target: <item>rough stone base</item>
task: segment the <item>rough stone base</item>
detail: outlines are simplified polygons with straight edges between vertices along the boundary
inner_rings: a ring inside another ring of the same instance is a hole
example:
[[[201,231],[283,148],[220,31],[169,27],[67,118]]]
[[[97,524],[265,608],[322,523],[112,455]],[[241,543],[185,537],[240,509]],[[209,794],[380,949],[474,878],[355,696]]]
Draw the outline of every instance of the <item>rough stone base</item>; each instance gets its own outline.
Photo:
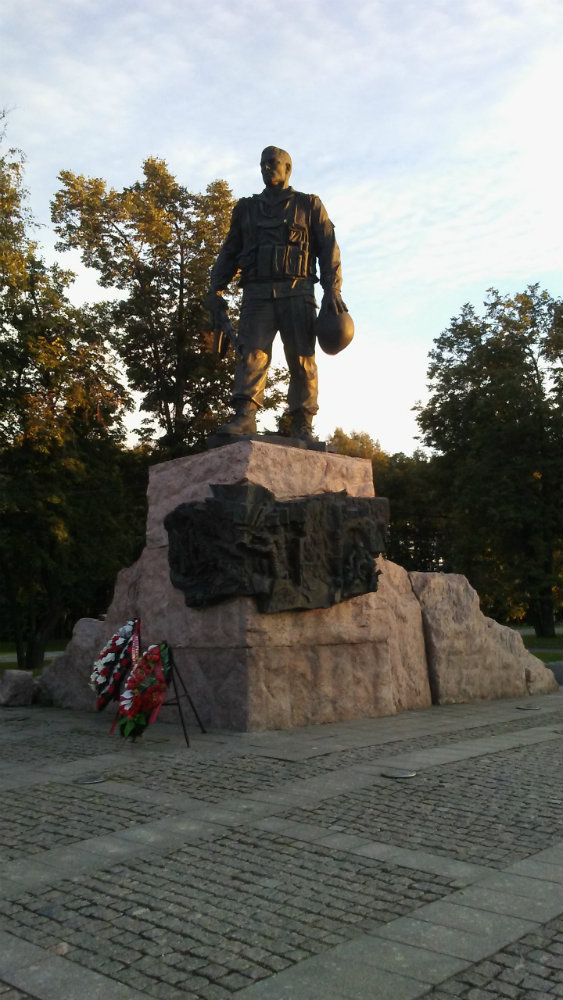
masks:
[[[138,562],[118,575],[114,597],[106,622],[78,623],[68,650],[44,671],[41,684],[56,705],[82,708],[95,706],[87,683],[93,661],[106,640],[131,617],[140,617],[142,646],[166,640],[173,649],[177,665],[206,727],[242,731],[271,729],[365,717],[385,716],[431,704],[444,703],[542,693],[558,689],[553,673],[526,651],[519,635],[481,615],[477,596],[463,576],[409,573],[389,561],[380,560],[379,590],[325,609],[259,614],[252,598],[235,598],[201,610],[186,607],[182,593],[170,584],[164,516],[181,502],[209,497],[209,483],[257,482],[271,490],[278,499],[346,489],[352,496],[374,496],[370,461],[243,440],[211,452],[157,465],[150,471],[147,546]]]
[[[410,574],[413,590],[421,605],[424,626],[430,683],[435,703],[446,704],[504,697],[516,697],[528,694],[548,693],[558,688],[553,674],[542,662],[527,651],[520,636],[513,630],[483,615],[479,607],[478,595],[464,576],[452,574],[415,573]]]
[[[43,670],[39,679],[39,700],[43,703],[51,703],[59,707],[85,710],[94,709],[95,696],[88,684],[93,664],[106,640],[112,633],[108,633],[105,622],[95,619],[84,618],[78,621],[74,627],[72,637],[65,650],[60,656],[54,658]]]
[[[32,672],[18,669],[5,669],[0,679],[0,706],[20,707],[31,705],[33,700],[34,685]]]
[[[431,704],[420,609],[405,571],[393,563],[380,561],[381,574],[378,593],[364,595],[326,609],[265,615],[258,612],[252,598],[235,598],[205,609],[186,608],[182,594],[169,584],[166,550],[146,548],[139,562],[119,575],[115,597],[106,623],[108,635],[133,614],[141,618],[143,645],[166,640],[173,649],[175,660],[207,729],[261,730],[392,714]]]

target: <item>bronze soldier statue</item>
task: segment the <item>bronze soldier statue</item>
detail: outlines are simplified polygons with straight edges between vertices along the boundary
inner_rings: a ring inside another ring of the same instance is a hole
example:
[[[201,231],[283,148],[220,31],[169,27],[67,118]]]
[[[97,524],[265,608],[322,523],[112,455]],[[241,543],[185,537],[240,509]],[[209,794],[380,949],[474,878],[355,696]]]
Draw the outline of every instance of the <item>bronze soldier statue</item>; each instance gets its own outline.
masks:
[[[292,165],[290,154],[278,147],[269,146],[262,153],[260,166],[265,187],[262,193],[240,199],[234,209],[229,232],[212,270],[209,292],[205,300],[216,325],[225,329],[225,305],[221,293],[239,271],[243,294],[237,346],[240,359],[236,369],[232,399],[236,415],[218,431],[229,436],[256,433],[256,412],[262,405],[274,337],[280,331],[289,372],[288,406],[293,436],[306,442],[312,440],[312,421],[317,409],[318,384],[315,357],[316,322],[328,324],[332,341],[327,353],[337,353],[352,337],[353,325],[340,294],[342,280],[339,248],[335,240],[334,228],[318,196],[295,191],[289,184]],[[317,260],[324,294],[318,321],[313,286],[318,280],[316,266]]]

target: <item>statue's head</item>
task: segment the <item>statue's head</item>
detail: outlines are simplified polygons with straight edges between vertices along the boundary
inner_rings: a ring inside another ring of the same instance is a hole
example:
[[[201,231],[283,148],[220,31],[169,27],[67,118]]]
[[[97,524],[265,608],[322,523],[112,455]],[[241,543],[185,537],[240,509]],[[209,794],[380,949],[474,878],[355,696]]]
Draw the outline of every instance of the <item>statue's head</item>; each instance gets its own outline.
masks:
[[[262,152],[260,164],[262,175],[264,182],[267,187],[276,187],[287,188],[292,168],[292,163],[290,155],[283,149],[273,146],[268,146]]]

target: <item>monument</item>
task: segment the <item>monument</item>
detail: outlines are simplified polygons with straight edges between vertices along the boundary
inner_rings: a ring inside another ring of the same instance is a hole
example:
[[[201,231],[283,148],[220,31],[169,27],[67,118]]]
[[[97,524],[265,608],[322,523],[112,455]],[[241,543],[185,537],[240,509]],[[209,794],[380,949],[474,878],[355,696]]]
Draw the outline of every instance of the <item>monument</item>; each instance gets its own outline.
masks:
[[[312,422],[317,409],[318,384],[315,357],[315,337],[329,353],[336,353],[349,343],[353,334],[353,324],[340,294],[342,282],[340,256],[333,225],[318,196],[295,191],[289,184],[292,162],[287,151],[270,145],[262,153],[260,165],[265,187],[260,194],[240,199],[234,208],[229,232],[212,270],[206,303],[213,317],[219,351],[226,350],[230,338],[238,355],[232,398],[236,415],[218,431],[227,438],[256,433],[256,413],[262,405],[275,334],[280,332],[289,371],[288,407],[293,438],[306,442],[313,441]],[[239,327],[236,338],[228,318],[222,294],[237,273],[243,293]],[[314,287],[319,278],[324,293],[317,320]]]
[[[420,611],[405,573],[379,561],[387,517],[387,500],[375,497],[370,461],[240,437],[224,446],[154,466],[150,469],[146,547],[138,563],[120,573],[104,630],[108,632],[132,614],[141,618],[142,644],[166,640],[206,728],[251,731],[390,714],[431,704]],[[308,529],[319,524],[330,532],[323,538]]]
[[[350,342],[354,328],[342,298],[340,256],[331,221],[318,197],[294,191],[289,185],[292,158],[282,149],[269,145],[261,155],[264,192],[237,202],[228,235],[214,266],[206,302],[213,317],[218,351],[224,352],[231,341],[238,356],[233,392],[234,416],[218,433],[210,451],[153,466],[150,471],[146,546],[138,562],[119,574],[107,620],[81,629],[89,636],[95,631],[90,662],[82,652],[80,628],[60,662],[42,675],[42,693],[58,704],[83,708],[93,701],[86,685],[98,647],[129,618],[140,618],[143,646],[166,641],[207,729],[259,730],[386,715],[440,703],[548,692],[558,687],[552,674],[524,649],[520,636],[481,615],[477,596],[462,576],[411,573],[384,559],[388,501],[375,496],[371,462],[322,451],[314,440],[312,424],[317,408],[316,339],[327,353],[336,354]],[[288,397],[292,439],[256,434],[256,414],[262,403],[274,337],[280,331],[290,375]],[[238,335],[233,331],[221,293],[238,272],[243,295]],[[70,700],[67,665],[78,660],[83,676]],[[317,318],[314,291],[318,267],[324,298]]]

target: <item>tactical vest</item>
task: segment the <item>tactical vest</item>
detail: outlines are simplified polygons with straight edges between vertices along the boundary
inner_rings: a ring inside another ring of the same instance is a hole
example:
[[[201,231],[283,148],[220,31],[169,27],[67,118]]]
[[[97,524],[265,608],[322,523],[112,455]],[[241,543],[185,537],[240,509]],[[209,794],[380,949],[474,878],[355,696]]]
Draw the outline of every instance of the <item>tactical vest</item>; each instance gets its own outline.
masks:
[[[242,221],[243,248],[238,261],[241,272],[241,287],[251,282],[266,282],[287,279],[306,279],[317,282],[315,255],[311,253],[309,239],[311,208],[311,196],[298,192],[291,192],[287,202],[279,203],[277,212],[271,214],[264,210],[264,201],[258,196],[246,197]]]

